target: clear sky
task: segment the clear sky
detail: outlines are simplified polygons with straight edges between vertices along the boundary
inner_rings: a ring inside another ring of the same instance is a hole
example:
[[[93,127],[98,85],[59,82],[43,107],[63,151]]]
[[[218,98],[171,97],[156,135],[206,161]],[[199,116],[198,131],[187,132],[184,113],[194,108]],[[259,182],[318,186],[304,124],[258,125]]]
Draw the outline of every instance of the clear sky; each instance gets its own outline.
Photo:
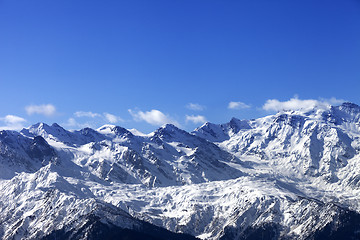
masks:
[[[172,122],[189,131],[207,121],[218,123],[228,122],[233,116],[242,119],[254,118],[266,115],[277,108],[267,108],[265,103],[281,103],[294,101],[313,100],[319,102],[338,102],[342,99],[360,104],[360,0],[354,0],[205,0],[106,0],[0,0],[0,128],[18,128],[39,122],[58,123],[69,129],[76,129],[88,125],[95,127],[108,123],[149,132],[166,122]]]

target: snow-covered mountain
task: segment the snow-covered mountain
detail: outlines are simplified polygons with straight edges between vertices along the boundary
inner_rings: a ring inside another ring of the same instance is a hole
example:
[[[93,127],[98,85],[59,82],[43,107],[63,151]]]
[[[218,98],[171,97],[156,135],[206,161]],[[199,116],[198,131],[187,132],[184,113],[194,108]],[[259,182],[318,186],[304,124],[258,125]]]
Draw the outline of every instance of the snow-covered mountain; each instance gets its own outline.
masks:
[[[19,132],[11,131],[0,131],[0,233],[1,239],[110,239],[121,235],[125,239],[223,239],[360,239],[360,107],[352,103],[326,108],[316,108],[309,111],[283,111],[273,115],[253,120],[241,120],[234,118],[228,123],[222,124],[207,123],[190,133],[168,124],[149,134],[142,134],[135,130],[128,130],[118,126],[106,125],[97,129],[86,128],[78,131],[69,131],[56,124],[50,126],[43,123],[36,124]]]

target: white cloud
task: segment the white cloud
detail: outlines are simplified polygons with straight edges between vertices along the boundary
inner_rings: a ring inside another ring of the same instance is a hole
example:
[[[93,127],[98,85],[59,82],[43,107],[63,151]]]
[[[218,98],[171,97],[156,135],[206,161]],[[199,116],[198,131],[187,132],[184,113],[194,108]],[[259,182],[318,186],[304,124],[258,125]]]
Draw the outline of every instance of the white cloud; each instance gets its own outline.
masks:
[[[77,121],[73,118],[69,118],[66,124],[65,125],[73,127],[75,126],[79,126],[78,125]]]
[[[266,101],[262,108],[267,111],[272,111],[293,110],[309,110],[315,108],[315,107],[320,108],[326,108],[332,105],[340,104],[344,102],[344,100],[334,98],[328,99],[322,99],[318,100],[312,99],[304,99],[304,100],[297,98],[299,97],[294,97],[287,101],[282,102],[276,99],[270,99]]]
[[[128,111],[132,116],[135,121],[144,121],[152,125],[159,126],[160,126],[164,124],[169,123],[179,126],[179,125],[176,121],[172,119],[168,116],[161,112],[161,111],[154,109],[150,111],[142,112],[144,111],[134,111],[130,109]]]
[[[103,114],[105,118],[108,122],[113,123],[122,122],[123,120],[123,119],[119,117],[109,113],[105,113]]]
[[[24,122],[25,122],[27,121],[23,118],[13,115],[8,115],[3,118],[0,118],[1,121],[3,121],[8,124],[14,124]]]
[[[41,105],[30,105],[25,107],[25,109],[28,115],[37,114],[39,114],[47,116],[51,116],[55,114],[56,113],[56,109],[54,105],[50,104],[45,104]]]
[[[66,123],[61,124],[67,127],[78,129],[85,128],[85,127],[89,127],[94,128],[94,125],[90,123],[86,122],[87,123],[80,123],[76,121],[77,120],[73,118],[69,118]]]
[[[99,121],[104,121],[108,123],[112,123],[113,124],[119,122],[123,122],[124,120],[120,117],[106,112],[102,114],[96,113],[89,111],[88,112],[84,111],[78,111],[74,113],[74,116],[77,118],[85,117],[90,118],[98,118]]]
[[[201,123],[205,123],[207,121],[205,117],[200,115],[195,115],[197,116],[193,115],[189,116],[190,115],[186,115],[186,122],[190,122],[189,121],[194,123],[196,124]]]
[[[25,119],[14,115],[7,115],[7,116],[0,118],[0,122],[1,121],[5,123],[5,126],[0,126],[0,130],[19,130],[23,128],[23,123],[27,122],[26,121]]]
[[[97,113],[89,112],[82,111],[78,111],[74,113],[74,116],[79,117],[88,117],[90,118],[101,117],[101,115]]]
[[[233,101],[228,104],[228,109],[238,109],[236,110],[250,108],[250,105],[248,105],[242,102],[233,102]]]
[[[193,103],[189,103],[186,107],[191,110],[197,111],[201,111],[205,109],[205,106],[199,105],[201,104]]]

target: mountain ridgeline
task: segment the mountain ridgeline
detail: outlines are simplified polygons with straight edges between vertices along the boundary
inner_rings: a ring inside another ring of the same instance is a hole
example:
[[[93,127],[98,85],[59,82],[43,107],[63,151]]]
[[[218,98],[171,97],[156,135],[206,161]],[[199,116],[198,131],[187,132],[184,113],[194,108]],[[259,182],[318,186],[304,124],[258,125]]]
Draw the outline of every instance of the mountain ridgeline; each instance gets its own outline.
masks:
[[[0,131],[0,239],[260,239],[360,239],[360,107],[352,102],[339,105],[305,111],[282,111],[276,114],[253,120],[241,120],[234,118],[228,123],[222,124],[207,123],[190,133],[168,124],[147,135],[112,125],[106,125],[96,129],[86,128],[71,132],[56,124],[50,125],[39,123],[19,131]]]

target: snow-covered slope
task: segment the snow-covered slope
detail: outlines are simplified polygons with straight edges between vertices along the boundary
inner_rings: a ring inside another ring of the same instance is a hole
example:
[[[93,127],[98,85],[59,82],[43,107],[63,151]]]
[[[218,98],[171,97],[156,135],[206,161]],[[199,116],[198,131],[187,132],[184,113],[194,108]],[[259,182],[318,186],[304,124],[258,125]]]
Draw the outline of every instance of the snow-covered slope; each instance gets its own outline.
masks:
[[[190,133],[168,124],[150,134],[146,134],[112,125],[106,125],[95,130],[88,128],[77,131],[68,131],[56,124],[50,126],[43,123],[36,124],[20,132],[0,131],[0,235],[2,239],[88,239],[113,238],[118,235],[134,239],[192,239],[190,235],[205,239],[339,239],[345,236],[349,239],[360,239],[360,107],[349,102],[341,105],[307,111],[285,111],[256,120],[239,120],[234,118],[227,124],[207,123]],[[105,235],[110,231],[115,235]],[[176,234],[171,232],[190,234]]]
[[[51,127],[42,123],[20,131],[25,137],[43,136],[59,153],[63,159],[74,163],[90,173],[108,182],[131,183],[143,184],[149,186],[160,186],[179,185],[235,178],[242,175],[241,171],[228,166],[225,162],[240,162],[237,158],[220,148],[216,145],[180,129],[170,124],[165,125],[151,134],[144,136],[136,136],[126,129],[111,125],[105,125],[96,131],[88,128],[73,132],[67,131],[55,123]],[[219,174],[219,172],[226,172],[226,174]]]
[[[355,160],[360,148],[360,124],[359,120],[360,116],[360,110],[359,106],[345,102],[343,105],[326,109],[315,109],[310,112],[299,112],[289,111],[281,112],[275,115],[249,121],[249,128],[242,128],[238,127],[236,132],[223,128],[222,134],[227,136],[225,139],[221,136],[219,141],[209,135],[214,129],[218,130],[220,126],[224,126],[232,124],[215,125],[214,127],[209,128],[210,124],[206,124],[192,132],[196,135],[204,137],[210,141],[216,142],[223,149],[228,151],[244,161],[248,159],[257,159],[251,162],[265,163],[277,173],[292,178],[321,177],[327,181],[337,182],[343,169],[346,169],[351,172],[360,170],[349,168],[349,161]]]

